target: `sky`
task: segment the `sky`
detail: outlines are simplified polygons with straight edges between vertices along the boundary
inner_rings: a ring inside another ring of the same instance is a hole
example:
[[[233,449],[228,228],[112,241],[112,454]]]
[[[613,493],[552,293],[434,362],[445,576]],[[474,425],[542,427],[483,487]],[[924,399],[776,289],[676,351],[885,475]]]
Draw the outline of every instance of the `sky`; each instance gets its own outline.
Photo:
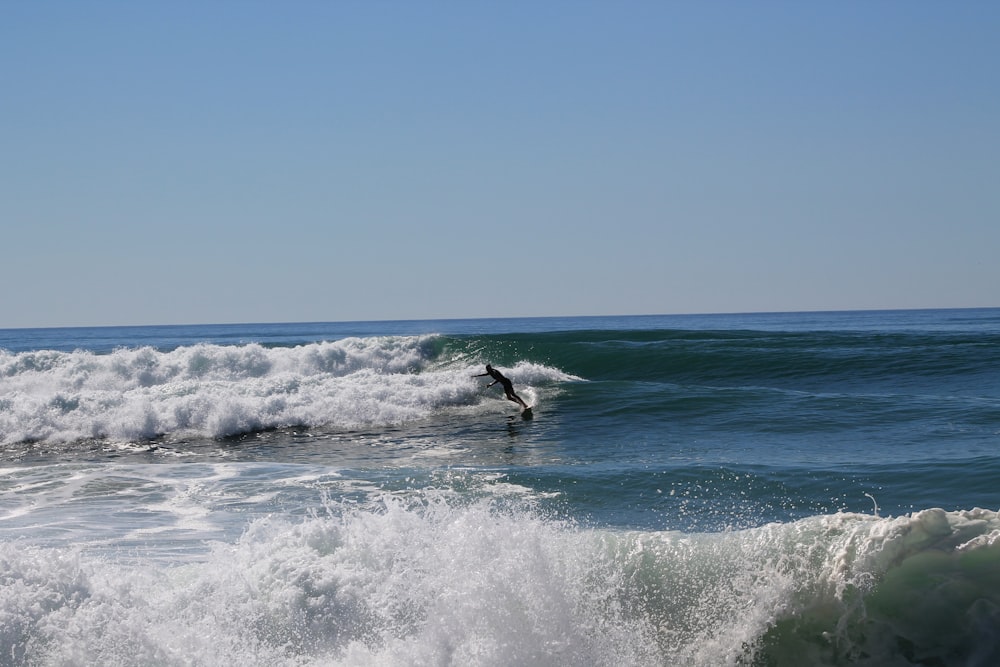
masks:
[[[375,320],[1000,306],[1000,3],[993,1],[702,2],[352,1],[75,2],[0,2],[0,328],[66,326]]]

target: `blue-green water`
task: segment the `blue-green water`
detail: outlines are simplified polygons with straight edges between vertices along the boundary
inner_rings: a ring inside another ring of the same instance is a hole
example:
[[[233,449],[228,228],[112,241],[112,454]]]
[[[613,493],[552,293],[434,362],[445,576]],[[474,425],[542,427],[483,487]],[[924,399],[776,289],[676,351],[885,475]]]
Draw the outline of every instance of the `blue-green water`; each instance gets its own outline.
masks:
[[[0,664],[759,665],[837,664],[984,665],[1000,662],[1000,309],[975,310],[144,327],[0,331]],[[480,374],[487,362],[503,371],[534,410],[529,420]]]

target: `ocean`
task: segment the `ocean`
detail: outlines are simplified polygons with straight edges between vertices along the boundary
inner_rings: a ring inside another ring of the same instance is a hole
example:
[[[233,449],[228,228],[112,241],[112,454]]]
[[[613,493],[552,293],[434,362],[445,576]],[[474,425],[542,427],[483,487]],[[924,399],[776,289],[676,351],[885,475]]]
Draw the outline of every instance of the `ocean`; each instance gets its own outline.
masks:
[[[41,329],[0,330],[0,665],[626,665],[998,665],[1000,656],[1000,309]],[[533,410],[530,419],[482,376],[487,362],[502,371]]]

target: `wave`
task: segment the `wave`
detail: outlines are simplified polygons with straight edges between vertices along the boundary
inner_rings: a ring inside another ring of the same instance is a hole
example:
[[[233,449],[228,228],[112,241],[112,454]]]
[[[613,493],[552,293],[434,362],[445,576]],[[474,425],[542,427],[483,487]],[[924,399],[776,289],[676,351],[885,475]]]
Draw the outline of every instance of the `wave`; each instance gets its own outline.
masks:
[[[482,370],[479,358],[471,352],[443,355],[447,343],[438,335],[353,338],[289,347],[268,348],[256,343],[230,346],[199,344],[163,351],[151,347],[123,348],[104,355],[82,350],[67,352],[49,350],[13,353],[0,350],[0,445],[21,442],[69,442],[88,439],[147,440],[166,435],[220,437],[262,430],[303,426],[330,426],[338,428],[399,424],[422,419],[443,408],[478,404],[484,400],[482,385],[470,376]],[[511,369],[520,382],[545,383],[569,378],[558,370],[522,361]]]
[[[383,496],[375,508],[328,506],[299,522],[275,517],[254,521],[237,543],[218,543],[204,561],[168,566],[93,557],[76,550],[0,544],[0,662],[17,664],[414,665],[426,664],[687,665],[995,665],[1000,654],[1000,519],[995,512],[927,510],[897,518],[838,513],[747,530],[710,534],[598,530],[548,518],[527,507],[501,506],[494,500],[459,501],[446,493],[425,490],[416,497]]]
[[[973,386],[995,376],[995,369],[1000,362],[1000,336],[992,334],[849,332],[806,331],[802,332],[730,330],[640,330],[592,331],[498,335],[498,346],[511,345],[531,349],[536,358],[589,379],[646,381],[744,386],[816,386],[859,385],[932,387],[943,381],[961,379]]]

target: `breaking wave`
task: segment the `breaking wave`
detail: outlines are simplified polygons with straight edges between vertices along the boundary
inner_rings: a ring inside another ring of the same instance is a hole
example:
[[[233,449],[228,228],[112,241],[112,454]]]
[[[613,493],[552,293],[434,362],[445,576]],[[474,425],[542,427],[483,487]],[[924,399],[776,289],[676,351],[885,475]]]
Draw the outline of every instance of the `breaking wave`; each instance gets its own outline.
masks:
[[[0,350],[0,445],[28,441],[67,442],[86,439],[147,440],[166,435],[221,437],[262,430],[301,426],[330,426],[339,428],[399,424],[425,418],[437,410],[475,404],[483,400],[482,384],[470,376],[481,371],[480,361],[467,355],[459,361],[442,358],[443,342],[439,335],[354,338],[289,347],[269,348],[256,343],[234,346],[200,344],[163,351],[150,347],[117,350],[105,355],[82,350],[66,352],[48,350],[13,353]],[[552,382],[570,377],[554,369],[522,362],[512,369],[519,382]]]

